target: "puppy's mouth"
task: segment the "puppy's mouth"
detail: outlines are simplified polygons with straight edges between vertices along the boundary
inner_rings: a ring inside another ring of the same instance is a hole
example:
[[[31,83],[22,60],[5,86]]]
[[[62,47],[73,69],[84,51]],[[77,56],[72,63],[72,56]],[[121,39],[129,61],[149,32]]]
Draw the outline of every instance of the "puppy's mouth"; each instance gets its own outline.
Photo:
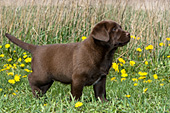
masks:
[[[128,41],[127,39],[127,41],[122,43],[123,42],[119,42],[113,46],[117,47],[121,47],[127,44],[130,40],[130,37]]]

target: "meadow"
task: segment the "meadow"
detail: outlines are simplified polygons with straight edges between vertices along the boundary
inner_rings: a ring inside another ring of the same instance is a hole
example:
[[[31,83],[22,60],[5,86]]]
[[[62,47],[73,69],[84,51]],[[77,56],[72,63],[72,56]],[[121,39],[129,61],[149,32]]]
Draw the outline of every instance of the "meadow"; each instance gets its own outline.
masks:
[[[47,112],[59,112],[78,113],[80,112],[91,113],[134,112],[138,112],[140,113],[147,112],[170,113],[170,17],[170,0],[151,0],[151,3],[149,2],[137,0],[96,0],[92,1],[88,0],[71,0],[67,1],[57,0],[35,0],[31,1],[13,0],[7,0],[5,1],[0,1],[0,84],[0,112],[4,113],[9,112],[9,113],[14,112],[15,113],[26,112],[30,113],[35,112],[49,113]],[[12,43],[4,36],[6,32],[13,35],[26,42],[38,45],[79,42],[84,40],[89,34],[94,25],[99,22],[108,19],[113,20],[120,24],[124,30],[131,32],[131,41],[125,46],[117,50],[113,59],[113,64],[107,77],[107,81],[106,86],[108,102],[103,103],[99,100],[95,100],[92,86],[86,87],[84,88],[82,98],[78,101],[70,101],[70,85],[65,85],[58,82],[55,82],[45,95],[39,99],[33,97],[27,78],[28,74],[31,73],[31,54],[23,50]]]

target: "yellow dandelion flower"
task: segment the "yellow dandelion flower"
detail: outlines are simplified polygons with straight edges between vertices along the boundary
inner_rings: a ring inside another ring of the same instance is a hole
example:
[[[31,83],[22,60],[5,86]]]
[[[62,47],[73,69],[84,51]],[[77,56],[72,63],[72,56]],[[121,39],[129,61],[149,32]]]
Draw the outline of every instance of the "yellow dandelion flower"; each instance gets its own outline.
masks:
[[[132,96],[130,95],[126,95],[127,98],[130,98]]]
[[[32,71],[28,69],[23,69],[27,72],[32,72]]]
[[[6,97],[6,94],[3,96]]]
[[[137,38],[133,35],[129,36],[134,39],[135,39]]]
[[[121,78],[121,82],[126,80],[126,78]]]
[[[140,40],[140,37],[137,37],[137,40]]]
[[[130,61],[130,65],[133,66],[135,65],[135,61]]]
[[[136,81],[137,83],[138,79],[136,78],[132,78],[132,81]]]
[[[142,76],[137,79],[139,80],[147,78],[144,76]]]
[[[11,84],[15,84],[15,80],[14,79],[10,79],[7,81]]]
[[[170,41],[170,38],[166,38],[167,41]]]
[[[47,106],[47,104],[44,104],[44,106]]]
[[[122,69],[121,72],[122,74],[126,74],[126,73],[125,69]]]
[[[26,76],[28,75],[25,75],[21,77],[25,78],[28,77]]]
[[[158,79],[158,78],[157,74],[155,74],[153,75],[154,79]]]
[[[148,65],[148,61],[145,61],[145,65]]]
[[[166,57],[169,58],[170,58],[170,54],[169,56]]]
[[[81,102],[77,102],[75,105],[76,109],[78,107],[80,107],[84,104]]]
[[[7,60],[8,62],[12,61],[12,58],[10,58]]]
[[[144,49],[148,50],[152,50],[153,49],[153,45],[149,45]]]
[[[32,58],[26,58],[25,61],[27,63],[31,62]]]
[[[26,58],[27,56],[28,55],[24,55],[23,58]]]
[[[0,45],[0,48],[2,48],[2,45]]]
[[[17,94],[15,93],[11,93],[15,96]]]
[[[150,83],[153,81],[149,79],[148,78],[147,82]]]
[[[2,88],[0,88],[0,93],[2,90]]]
[[[116,80],[116,77],[112,77],[111,80],[111,81]]]
[[[119,69],[117,64],[116,63],[112,63],[112,68],[116,70],[115,71],[119,72]]]
[[[141,52],[143,50],[140,48],[135,49],[139,52]]]
[[[1,54],[0,57],[4,57],[4,54]]]
[[[163,82],[162,84],[161,82],[160,86],[164,86]]]
[[[21,62],[22,60],[22,58],[19,58],[18,61]]]
[[[139,71],[138,74],[142,76],[147,75],[147,72],[143,72]]]
[[[13,76],[15,74],[12,72],[10,72],[6,74]]]
[[[166,44],[162,43],[159,43],[159,46],[164,46]]]
[[[25,67],[25,64],[20,64],[20,67]]]
[[[84,36],[82,36],[82,41],[83,41],[88,38]]]
[[[124,65],[125,64],[125,60],[124,60],[121,58],[118,59],[120,63],[121,61]]]
[[[16,53],[16,50],[13,50],[14,53]]]
[[[16,75],[15,74],[14,79],[17,83],[18,82],[20,81],[20,76]]]
[[[25,55],[26,53],[27,52],[22,53]]]
[[[138,84],[139,83],[134,83],[134,86],[137,86]]]
[[[120,76],[122,77],[127,77],[128,75],[129,74],[125,73]]]
[[[149,88],[145,88],[143,91],[143,93],[147,93],[146,92],[148,89]]]
[[[10,46],[10,44],[6,44],[5,47],[5,48],[9,48]]]

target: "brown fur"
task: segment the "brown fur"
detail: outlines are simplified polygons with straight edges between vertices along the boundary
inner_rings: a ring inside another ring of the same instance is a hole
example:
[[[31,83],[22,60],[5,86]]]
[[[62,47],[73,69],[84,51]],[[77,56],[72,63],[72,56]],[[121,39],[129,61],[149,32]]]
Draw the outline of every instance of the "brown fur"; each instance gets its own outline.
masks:
[[[130,40],[130,33],[126,32],[127,31],[122,30],[121,26],[115,22],[110,20],[108,21],[102,21],[95,26],[92,31],[90,35],[87,39],[82,42],[77,43],[61,44],[57,44],[38,46],[26,43],[19,40],[13,36],[9,35],[10,34],[5,34],[8,39],[14,43],[32,54],[32,63],[31,67],[33,72],[28,76],[29,83],[32,89],[33,95],[38,96],[35,91],[39,93],[45,94],[50,87],[54,81],[59,81],[67,84],[71,84],[71,92],[74,98],[78,99],[82,96],[83,87],[86,86],[93,85],[96,99],[99,97],[102,101],[106,99],[106,91],[105,87],[106,81],[106,77],[112,64],[113,55],[117,48],[126,45]]]

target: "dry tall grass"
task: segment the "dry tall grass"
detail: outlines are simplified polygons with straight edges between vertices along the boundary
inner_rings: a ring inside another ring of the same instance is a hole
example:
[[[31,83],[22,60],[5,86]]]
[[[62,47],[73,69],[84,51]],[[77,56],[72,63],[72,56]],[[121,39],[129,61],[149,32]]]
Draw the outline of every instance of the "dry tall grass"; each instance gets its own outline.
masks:
[[[68,42],[79,41],[80,37],[84,35],[87,36],[90,32],[92,27],[99,21],[107,19],[111,19],[121,24],[124,29],[129,31],[132,35],[136,35],[137,37],[141,37],[141,42],[146,42],[142,44],[154,44],[157,46],[155,42],[161,41],[162,40],[170,35],[170,11],[170,0],[153,0],[149,1],[145,0],[96,0],[92,1],[88,0],[71,0],[67,1],[61,0],[31,0],[26,1],[20,0],[7,0],[5,1],[0,1],[0,43],[2,44],[6,43],[6,38],[4,38],[5,31],[6,32],[10,33],[20,38],[27,38],[25,39],[38,44]],[[132,44],[137,43],[136,41]]]

